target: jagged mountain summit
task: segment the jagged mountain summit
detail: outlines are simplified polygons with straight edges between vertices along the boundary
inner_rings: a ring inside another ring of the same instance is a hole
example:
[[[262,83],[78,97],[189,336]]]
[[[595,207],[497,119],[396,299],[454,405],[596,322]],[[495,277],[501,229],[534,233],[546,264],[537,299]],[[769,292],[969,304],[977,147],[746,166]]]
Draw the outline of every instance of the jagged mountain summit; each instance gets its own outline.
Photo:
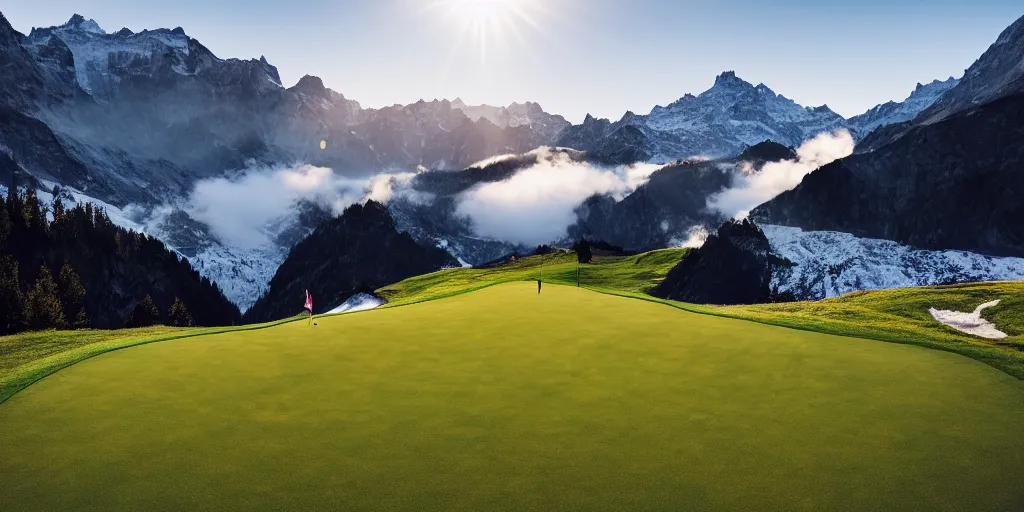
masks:
[[[1024,93],[1024,17],[1021,17],[1002,32],[997,39],[975,63],[967,69],[963,78],[957,85],[922,112],[914,121],[919,124],[930,124],[938,122],[981,104],[990,103],[999,99]]]
[[[249,174],[304,164],[330,169],[334,176],[362,182],[375,172],[424,169],[457,169],[499,154],[525,152],[549,142],[566,122],[531,103],[496,109],[509,118],[496,124],[485,117],[472,119],[445,99],[370,109],[326,87],[318,77],[305,76],[292,87],[284,87],[276,68],[264,58],[244,60],[219,58],[181,28],[106,32],[95,22],[77,14],[61,26],[34,29],[27,36],[16,31],[0,13],[0,56],[5,66],[0,78],[0,152],[11,165],[0,168],[0,175],[7,184],[13,171],[22,172],[21,184],[47,190],[60,183],[78,199],[103,204],[122,225],[153,234],[187,257],[206,276],[215,278],[232,299],[244,308],[264,290],[271,275],[291,246],[332,213],[330,208],[285,217],[282,225],[271,226],[271,244],[251,249],[236,247],[218,238],[209,227],[192,216],[191,197],[198,185],[213,180],[237,181]]]
[[[893,240],[924,249],[957,249],[1001,256],[1024,256],[1024,201],[1024,173],[1020,172],[1024,154],[1024,90],[1020,88],[1024,55],[1024,16],[1009,27],[969,70],[963,80],[910,122],[876,131],[870,138],[871,149],[833,162],[807,176],[800,185],[753,210],[752,215],[761,222],[814,230],[847,232],[860,237]]]
[[[637,161],[665,162],[695,157],[721,158],[738,154],[745,148],[770,139],[795,148],[805,141],[823,132],[848,128],[857,139],[884,125],[910,120],[958,82],[954,79],[920,86],[903,102],[890,102],[875,107],[864,114],[847,120],[824,105],[817,107],[805,107],[761,84],[754,85],[741,79],[731,70],[718,76],[711,88],[697,96],[688,94],[667,106],[655,106],[647,116],[628,112],[617,122],[587,116],[582,124],[566,128],[559,140],[559,145],[590,151],[596,159],[612,163],[629,163]]]
[[[20,169],[42,190],[59,183],[81,200],[101,200],[115,220],[158,237],[190,260],[195,268],[218,282],[227,295],[244,309],[265,290],[274,271],[294,244],[353,201],[368,199],[371,186],[394,179],[372,174],[420,173],[411,186],[412,194],[383,198],[401,231],[407,231],[421,244],[440,246],[474,264],[524,247],[480,236],[459,215],[455,195],[513,172],[513,161],[467,173],[472,164],[508,154],[523,155],[548,144],[576,148],[569,160],[589,165],[670,162],[696,155],[721,156],[712,164],[695,160],[675,163],[626,201],[620,197],[596,196],[578,208],[585,218],[570,228],[571,234],[606,233],[609,238],[626,237],[632,248],[677,242],[689,223],[705,219],[703,191],[720,189],[733,175],[718,166],[746,149],[758,148],[742,159],[759,164],[793,156],[790,149],[823,131],[847,127],[859,138],[887,130],[927,108],[952,81],[922,85],[903,103],[886,103],[848,121],[826,107],[806,108],[762,85],[751,85],[729,71],[719,76],[711,89],[641,115],[628,113],[616,122],[590,117],[578,127],[528,101],[507,106],[469,105],[462,101],[435,100],[368,109],[308,74],[289,88],[266,58],[230,59],[218,57],[182,29],[104,31],[96,22],[75,14],[66,24],[18,34],[0,14],[0,54],[5,72],[0,77],[0,157],[0,176],[6,182],[11,170]],[[269,242],[253,249],[230,245],[196,215],[192,198],[199,184],[233,183],[300,164],[330,170],[332,177],[369,188],[363,196],[299,201],[266,226]],[[765,139],[781,143],[763,155],[756,154]],[[672,186],[699,184],[691,193],[678,193]],[[1013,47],[1015,36],[1001,46]]]
[[[460,98],[456,98],[451,104],[453,108],[461,111],[474,122],[484,118],[501,128],[524,126],[530,127],[548,141],[554,141],[562,131],[571,124],[563,116],[546,113],[539,103],[532,102],[518,103],[514,102],[506,107],[497,107],[485,104],[472,106],[468,105]]]
[[[862,139],[873,131],[879,128],[912,120],[922,111],[932,105],[948,91],[959,83],[959,79],[951,77],[943,81],[937,80],[923,85],[919,83],[909,97],[902,102],[891,101],[874,107],[866,112],[848,119],[848,126],[857,139]]]
[[[253,166],[304,162],[347,173],[422,167],[456,169],[496,154],[523,152],[551,142],[565,121],[546,113],[535,104],[514,105],[501,111],[508,119],[496,124],[486,117],[472,119],[445,99],[369,110],[325,87],[320,79],[308,75],[291,88],[284,88],[276,68],[264,58],[245,60],[219,58],[180,28],[107,33],[92,21],[77,14],[62,26],[34,29],[26,36],[16,32],[4,18],[0,24],[0,50],[12,71],[1,78],[3,106],[13,110],[2,122],[13,141],[0,140],[24,169],[39,178],[61,183],[116,205],[157,202],[168,196],[186,194],[196,181]],[[36,151],[49,145],[55,151]]]

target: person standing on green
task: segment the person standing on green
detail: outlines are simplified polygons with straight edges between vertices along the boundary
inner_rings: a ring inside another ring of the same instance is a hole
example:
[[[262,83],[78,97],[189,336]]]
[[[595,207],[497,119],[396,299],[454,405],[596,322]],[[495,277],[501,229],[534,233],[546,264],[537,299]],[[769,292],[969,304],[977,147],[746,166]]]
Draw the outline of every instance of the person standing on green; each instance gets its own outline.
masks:
[[[538,294],[542,293],[541,292],[542,282],[539,278],[537,281],[538,290]]]

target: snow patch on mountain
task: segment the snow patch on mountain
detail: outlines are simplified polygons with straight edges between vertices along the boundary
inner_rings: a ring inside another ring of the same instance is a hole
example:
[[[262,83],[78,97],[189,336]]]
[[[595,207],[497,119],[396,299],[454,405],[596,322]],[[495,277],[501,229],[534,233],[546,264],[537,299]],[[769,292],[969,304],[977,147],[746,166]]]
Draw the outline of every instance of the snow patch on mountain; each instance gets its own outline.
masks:
[[[983,281],[1024,280],[1024,258],[992,257],[964,251],[931,251],[918,249],[887,240],[859,238],[847,233],[824,231],[804,231],[799,228],[771,225],[760,225],[775,254],[793,263],[793,267],[776,269],[772,278],[772,286],[783,292],[792,292],[798,299],[814,300],[837,296],[856,291]]]
[[[1003,31],[998,38],[966,71],[959,83],[921,113],[915,120],[915,124],[933,124],[965,110],[1006,97],[1024,92],[1024,15]]]
[[[280,247],[268,245],[262,247],[243,249],[232,247],[219,243],[211,243],[210,245],[188,258],[193,267],[203,276],[216,283],[226,297],[239,307],[240,311],[244,313],[267,291],[270,282],[280,265],[286,258],[287,250]]]
[[[847,123],[850,129],[859,140],[876,129],[885,126],[912,120],[921,112],[935,103],[940,97],[959,83],[959,79],[951,77],[944,81],[935,80],[929,84],[923,85],[919,83],[913,92],[902,102],[896,102],[892,101],[878,105],[864,113],[850,118]]]
[[[486,119],[498,127],[503,128],[525,126],[534,129],[543,135],[545,139],[552,140],[565,128],[571,124],[561,116],[547,113],[538,103],[528,102],[522,104],[514,102],[506,107],[497,107],[489,105],[480,105],[472,106],[468,105],[459,97],[450,103],[452,108],[462,111],[468,118],[474,121]]]
[[[130,73],[147,74],[153,71],[148,63],[158,59],[169,58],[173,60],[172,67],[180,73],[185,74],[183,62],[189,54],[189,38],[182,32],[162,29],[132,33],[128,30],[108,35],[92,20],[85,20],[76,14],[68,23],[58,27],[33,29],[25,40],[25,45],[35,53],[53,37],[57,37],[66,44],[73,54],[76,77],[80,87],[87,93],[105,95],[110,85],[119,82],[124,70]],[[122,73],[110,73],[113,68]]]
[[[216,283],[227,298],[238,306],[243,313],[266,291],[272,277],[287,255],[287,248],[271,243],[250,247],[237,247],[222,242],[203,230],[191,229],[191,239],[183,238],[183,232],[189,227],[175,226],[177,232],[171,237],[167,231],[168,223],[176,220],[172,215],[180,212],[167,205],[153,209],[146,209],[133,204],[121,208],[90,196],[70,187],[60,187],[60,194],[65,203],[83,204],[90,203],[96,208],[102,209],[115,225],[160,239],[168,248],[187,260],[200,275]],[[41,179],[42,187],[35,192],[42,203],[49,204],[52,200],[54,183]],[[0,186],[0,193],[6,194],[7,188]]]
[[[583,124],[569,127],[562,134],[558,144],[592,152],[611,161],[622,162],[631,158],[657,163],[663,163],[700,156],[718,158],[737,154],[747,147],[769,140],[791,147],[797,147],[820,134],[848,128],[858,141],[875,128],[912,119],[920,112],[930,106],[959,82],[954,78],[920,86],[903,102],[890,102],[877,106],[865,113],[847,120],[824,105],[817,107],[805,107],[786,97],[776,93],[764,84],[753,85],[740,78],[731,70],[718,76],[711,88],[696,96],[689,94],[666,106],[655,106],[647,116],[628,112],[617,122],[587,116]]]

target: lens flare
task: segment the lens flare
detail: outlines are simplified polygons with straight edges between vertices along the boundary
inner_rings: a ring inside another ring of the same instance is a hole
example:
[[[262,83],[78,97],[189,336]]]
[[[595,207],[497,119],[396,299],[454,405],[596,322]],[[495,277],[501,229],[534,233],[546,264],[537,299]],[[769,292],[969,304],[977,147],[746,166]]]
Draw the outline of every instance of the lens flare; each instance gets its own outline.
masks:
[[[481,62],[486,62],[493,47],[508,45],[513,37],[524,41],[524,29],[539,31],[539,26],[535,20],[542,14],[542,9],[547,4],[542,0],[437,0],[428,5],[433,10],[440,11],[446,25],[455,27],[460,43],[475,46]]]

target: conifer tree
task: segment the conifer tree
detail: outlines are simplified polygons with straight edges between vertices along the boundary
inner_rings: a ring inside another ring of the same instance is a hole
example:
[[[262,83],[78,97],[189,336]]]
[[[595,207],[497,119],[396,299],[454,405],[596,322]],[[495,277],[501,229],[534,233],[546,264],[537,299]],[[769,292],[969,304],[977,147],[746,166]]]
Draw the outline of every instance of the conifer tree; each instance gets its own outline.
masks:
[[[66,323],[64,313],[60,301],[57,287],[48,268],[44,264],[40,268],[36,282],[26,296],[25,317],[26,323],[30,329],[36,330],[65,327]]]
[[[77,328],[83,328],[88,327],[88,319],[84,309],[84,300],[86,292],[77,274],[69,264],[65,263],[61,270],[58,280],[59,281],[60,299],[66,319],[71,320],[72,327]]]
[[[29,187],[22,201],[22,209],[21,213],[22,219],[26,228],[30,228],[36,223],[39,212],[39,203],[34,188]]]
[[[192,318],[184,304],[180,299],[176,297],[168,312],[169,323],[174,326],[184,327],[188,327],[192,325]]]
[[[51,204],[51,211],[53,212],[54,224],[62,220],[65,213],[65,209],[60,197],[60,191],[59,186],[55,185],[52,192],[53,198]]]
[[[133,310],[126,324],[129,327],[144,327],[151,326],[159,322],[160,318],[160,312],[149,294],[144,299],[137,304]]]
[[[3,250],[6,246],[7,241],[11,234],[11,228],[12,228],[9,217],[7,213],[7,206],[3,197],[4,196],[0,196],[0,250]]]
[[[24,327],[24,318],[23,314],[25,306],[23,300],[23,296],[20,288],[17,262],[9,256],[2,256],[0,260],[0,334],[9,334],[20,332]]]

